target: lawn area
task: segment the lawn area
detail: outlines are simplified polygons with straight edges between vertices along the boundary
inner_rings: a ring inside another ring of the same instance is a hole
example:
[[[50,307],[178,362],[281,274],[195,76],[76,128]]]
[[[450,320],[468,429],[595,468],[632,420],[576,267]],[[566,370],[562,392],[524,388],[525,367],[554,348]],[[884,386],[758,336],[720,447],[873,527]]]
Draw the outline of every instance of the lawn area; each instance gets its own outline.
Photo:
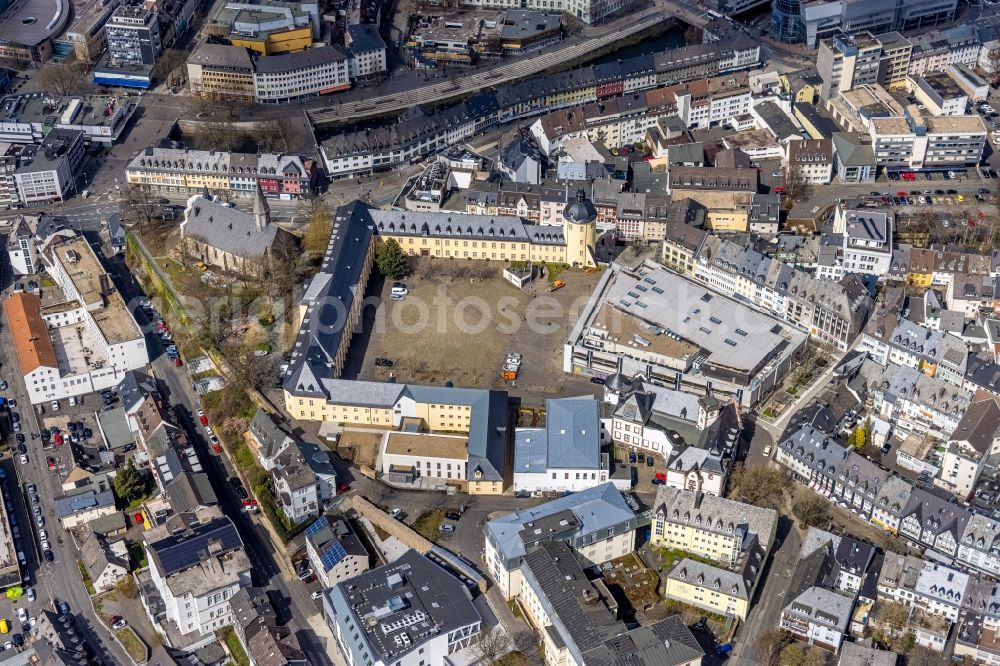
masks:
[[[238,666],[249,666],[249,659],[245,651],[239,641],[238,637],[233,629],[230,628],[225,631],[225,642],[230,652],[233,661]]]
[[[134,541],[126,540],[126,544],[128,551],[131,569],[140,569],[148,566],[148,558],[146,552],[141,543]]]
[[[415,521],[411,527],[422,536],[431,541],[435,541],[440,537],[439,527],[444,519],[444,512],[439,509],[433,509],[424,513]]]
[[[81,560],[77,560],[78,567],[82,577],[86,589],[89,595],[92,596],[96,594],[96,590],[83,562]]]
[[[502,657],[496,662],[496,666],[527,666],[527,660],[524,654],[519,651],[515,650],[510,652]]]
[[[709,564],[714,564],[711,560],[679,549],[673,549],[661,548],[656,551],[662,559],[660,569],[669,573],[677,563],[686,558],[698,562]]]
[[[135,663],[142,663],[147,659],[148,653],[147,646],[144,644],[131,627],[127,626],[114,632],[116,636]]]

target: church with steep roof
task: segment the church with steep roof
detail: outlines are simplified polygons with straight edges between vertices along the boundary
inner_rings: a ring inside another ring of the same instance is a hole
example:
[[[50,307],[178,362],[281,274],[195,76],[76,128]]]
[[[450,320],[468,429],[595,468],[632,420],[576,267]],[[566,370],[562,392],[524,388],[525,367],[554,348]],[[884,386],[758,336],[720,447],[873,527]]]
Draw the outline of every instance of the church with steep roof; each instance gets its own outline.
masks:
[[[270,209],[259,186],[255,194],[252,214],[245,213],[221,202],[214,201],[206,187],[201,194],[189,197],[180,229],[187,254],[216,269],[244,275],[256,273],[263,269],[275,253],[290,253],[295,246],[294,235],[270,223]]]

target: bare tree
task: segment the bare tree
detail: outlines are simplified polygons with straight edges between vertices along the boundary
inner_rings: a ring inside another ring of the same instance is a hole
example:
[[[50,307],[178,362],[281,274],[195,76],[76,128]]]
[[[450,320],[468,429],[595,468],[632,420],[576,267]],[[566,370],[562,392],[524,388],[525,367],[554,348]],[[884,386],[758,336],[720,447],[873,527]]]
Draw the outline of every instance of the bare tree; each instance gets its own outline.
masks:
[[[257,123],[252,137],[257,143],[260,152],[285,153],[289,152],[293,141],[293,130],[291,120],[287,115]]]
[[[124,186],[119,201],[119,211],[126,223],[138,225],[141,229],[143,224],[149,224],[155,218],[159,208],[159,203],[151,185],[143,183],[132,183]]]
[[[71,95],[81,93],[87,81],[86,65],[73,59],[69,59],[59,64],[51,63],[44,66],[38,74],[37,79],[46,91],[58,95]]]
[[[781,652],[788,640],[787,634],[782,630],[775,628],[769,628],[758,634],[754,640],[753,646],[758,659],[758,662],[764,666],[775,666]]]
[[[221,122],[204,122],[199,124],[194,133],[195,140],[200,148],[204,150],[230,151],[236,148],[244,140],[246,135],[239,131],[235,131],[230,124]]]
[[[471,647],[473,654],[487,666],[494,666],[500,662],[504,656],[513,650],[514,646],[508,634],[499,626],[495,625],[486,629],[479,634],[478,639]]]
[[[313,197],[309,200],[319,203],[310,206],[309,223],[302,241],[304,251],[308,253],[321,254],[326,250],[332,231],[332,221],[330,212],[318,197]]]
[[[793,202],[801,202],[809,198],[812,190],[812,186],[800,165],[790,165],[785,169],[784,182],[785,192]]]
[[[156,80],[165,82],[171,85],[177,85],[184,79],[186,58],[184,51],[176,49],[166,49],[157,59],[152,71],[152,77]]]
[[[995,77],[1000,76],[1000,46],[994,46],[987,51],[986,57],[986,61],[989,70],[988,74]]]

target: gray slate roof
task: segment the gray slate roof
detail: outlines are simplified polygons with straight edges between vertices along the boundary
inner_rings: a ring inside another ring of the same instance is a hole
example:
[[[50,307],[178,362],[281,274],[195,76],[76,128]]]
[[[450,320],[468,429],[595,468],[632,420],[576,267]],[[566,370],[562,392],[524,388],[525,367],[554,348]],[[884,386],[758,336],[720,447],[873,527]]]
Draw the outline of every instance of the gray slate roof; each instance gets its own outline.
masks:
[[[541,539],[542,535],[535,533],[535,527],[541,521],[558,514],[573,519],[576,523],[566,536],[570,540],[585,541],[590,534],[606,539],[607,530],[614,528],[627,529],[629,525],[634,530],[636,523],[635,515],[613,483],[610,482],[489,521],[484,528],[488,537],[509,560],[515,560],[524,556],[528,550],[525,545]]]
[[[279,228],[268,223],[261,232],[257,229],[254,216],[212,201],[199,195],[189,199],[185,214],[185,220],[181,225],[182,235],[245,259],[258,259],[264,257],[270,248]]]

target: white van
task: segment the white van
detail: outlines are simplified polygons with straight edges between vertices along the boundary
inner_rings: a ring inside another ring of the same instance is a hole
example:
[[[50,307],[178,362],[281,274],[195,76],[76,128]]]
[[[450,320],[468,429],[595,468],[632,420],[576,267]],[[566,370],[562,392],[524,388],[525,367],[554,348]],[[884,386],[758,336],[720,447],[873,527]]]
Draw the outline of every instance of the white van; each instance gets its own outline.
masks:
[[[84,190],[81,194],[82,198],[86,199],[87,198],[91,195],[90,194],[89,190]]]

